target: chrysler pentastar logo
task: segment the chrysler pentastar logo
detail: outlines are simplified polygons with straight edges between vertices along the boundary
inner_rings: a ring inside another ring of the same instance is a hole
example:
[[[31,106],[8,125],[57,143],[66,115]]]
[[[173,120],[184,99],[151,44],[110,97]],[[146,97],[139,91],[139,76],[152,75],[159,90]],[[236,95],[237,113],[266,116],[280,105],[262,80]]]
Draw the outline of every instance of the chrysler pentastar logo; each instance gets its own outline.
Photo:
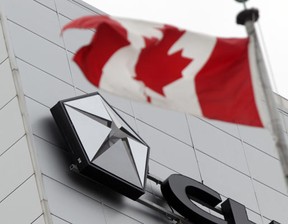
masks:
[[[61,101],[59,101],[51,110],[54,118],[69,147],[73,154],[75,162],[80,172],[97,181],[109,186],[127,196],[134,199],[139,197],[144,193],[147,171],[147,164],[149,151],[149,147],[137,134],[117,113],[98,93]]]

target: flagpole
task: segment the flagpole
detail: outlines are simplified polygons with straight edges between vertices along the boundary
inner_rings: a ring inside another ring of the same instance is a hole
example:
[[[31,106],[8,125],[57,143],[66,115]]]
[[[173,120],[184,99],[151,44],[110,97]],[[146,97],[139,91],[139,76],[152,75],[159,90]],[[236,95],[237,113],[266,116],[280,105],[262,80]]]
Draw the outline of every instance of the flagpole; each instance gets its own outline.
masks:
[[[281,120],[279,115],[277,111],[277,107],[276,103],[274,99],[274,95],[269,79],[267,68],[266,68],[263,56],[254,24],[259,18],[259,13],[257,9],[247,9],[244,7],[245,9],[237,15],[237,24],[245,25],[248,34],[252,41],[254,41],[257,64],[260,75],[260,81],[264,92],[265,100],[267,104],[268,113],[270,117],[271,123],[272,134],[276,145],[279,157],[283,172],[285,176],[286,184],[288,190],[288,146],[283,130],[282,132]],[[242,0],[236,0],[241,1]]]

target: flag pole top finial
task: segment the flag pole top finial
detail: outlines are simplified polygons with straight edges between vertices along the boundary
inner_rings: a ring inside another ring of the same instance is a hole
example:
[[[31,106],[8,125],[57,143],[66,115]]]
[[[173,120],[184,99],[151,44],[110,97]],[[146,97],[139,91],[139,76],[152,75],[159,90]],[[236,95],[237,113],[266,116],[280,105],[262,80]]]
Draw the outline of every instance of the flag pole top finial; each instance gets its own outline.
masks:
[[[259,18],[259,10],[254,8],[250,8],[252,9],[245,9],[238,14],[236,18],[236,23],[240,25],[246,25],[244,24],[249,21],[253,22],[256,22]],[[236,1],[240,1],[242,0],[238,0]]]

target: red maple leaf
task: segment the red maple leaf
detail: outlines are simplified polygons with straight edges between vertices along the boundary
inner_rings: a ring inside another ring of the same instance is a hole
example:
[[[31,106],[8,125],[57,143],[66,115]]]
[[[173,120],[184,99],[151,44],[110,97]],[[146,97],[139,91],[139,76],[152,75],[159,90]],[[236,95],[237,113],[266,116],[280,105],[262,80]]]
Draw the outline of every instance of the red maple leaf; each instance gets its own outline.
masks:
[[[182,49],[172,54],[168,55],[168,52],[172,45],[183,35],[185,31],[181,31],[174,27],[170,26],[166,26],[160,30],[163,34],[163,38],[160,40],[156,38],[145,38],[145,46],[140,53],[138,61],[136,65],[136,75],[135,79],[143,82],[145,86],[164,96],[163,88],[167,85],[173,82],[182,77],[182,70],[193,60],[182,56]],[[149,101],[149,97],[147,100]]]

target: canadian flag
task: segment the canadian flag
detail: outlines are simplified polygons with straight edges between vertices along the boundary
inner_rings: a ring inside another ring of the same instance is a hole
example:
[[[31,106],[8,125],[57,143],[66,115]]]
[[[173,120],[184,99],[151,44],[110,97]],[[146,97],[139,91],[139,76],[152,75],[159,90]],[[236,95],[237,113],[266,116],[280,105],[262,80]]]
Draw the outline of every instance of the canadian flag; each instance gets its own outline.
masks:
[[[97,29],[90,44],[81,48],[74,56],[74,60],[79,66],[89,81],[99,88],[121,96],[136,100],[144,101],[159,106],[213,119],[258,127],[264,127],[266,119],[265,110],[262,105],[263,95],[262,89],[259,85],[258,74],[253,43],[247,38],[217,38],[179,29],[173,26],[142,21],[104,16],[87,16],[73,21],[66,25],[63,30],[72,28]]]

